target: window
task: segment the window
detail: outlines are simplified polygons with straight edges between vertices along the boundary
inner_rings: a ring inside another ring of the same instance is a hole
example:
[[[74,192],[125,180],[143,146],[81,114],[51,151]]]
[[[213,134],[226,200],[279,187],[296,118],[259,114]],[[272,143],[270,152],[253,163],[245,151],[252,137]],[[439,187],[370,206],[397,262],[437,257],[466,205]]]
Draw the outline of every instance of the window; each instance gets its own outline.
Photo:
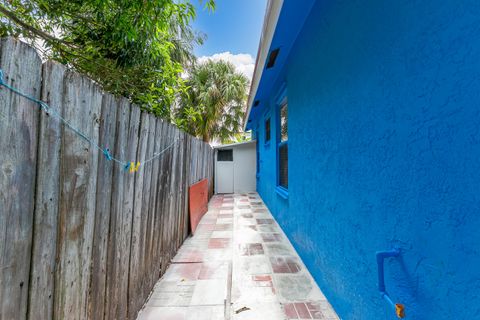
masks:
[[[217,161],[233,161],[233,150],[231,149],[227,150],[218,150],[217,157]]]
[[[259,143],[259,130],[258,125],[255,131],[256,139],[257,140],[255,144],[256,146],[256,177],[259,178],[260,174],[260,160]]]
[[[266,119],[265,124],[265,144],[269,143],[271,138],[271,124],[270,117]]]
[[[284,98],[280,105],[279,112],[279,117],[278,150],[278,186],[284,189],[284,191],[288,190],[288,105],[287,100],[288,99]]]

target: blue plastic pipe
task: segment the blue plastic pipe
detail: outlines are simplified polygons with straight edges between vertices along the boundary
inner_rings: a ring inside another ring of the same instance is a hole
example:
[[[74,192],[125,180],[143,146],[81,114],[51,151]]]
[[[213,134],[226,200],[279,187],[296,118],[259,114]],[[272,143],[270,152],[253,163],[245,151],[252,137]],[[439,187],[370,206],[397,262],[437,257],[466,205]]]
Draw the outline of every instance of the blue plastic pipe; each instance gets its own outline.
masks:
[[[376,253],[377,264],[378,270],[378,289],[382,298],[391,306],[394,311],[396,311],[396,305],[391,299],[386,290],[384,275],[384,262],[385,258],[396,257],[400,256],[400,250],[396,248],[388,251],[380,251]]]

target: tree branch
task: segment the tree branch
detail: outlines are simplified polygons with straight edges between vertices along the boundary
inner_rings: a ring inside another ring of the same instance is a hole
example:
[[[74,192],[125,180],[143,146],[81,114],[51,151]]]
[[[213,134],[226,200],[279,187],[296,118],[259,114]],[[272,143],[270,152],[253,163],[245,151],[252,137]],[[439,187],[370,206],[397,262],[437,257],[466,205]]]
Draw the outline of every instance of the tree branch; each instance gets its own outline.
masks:
[[[58,43],[61,43],[68,46],[73,47],[71,44],[55,37],[26,23],[16,16],[15,13],[9,10],[2,5],[0,5],[0,12],[4,15],[9,19],[21,27],[45,40]]]

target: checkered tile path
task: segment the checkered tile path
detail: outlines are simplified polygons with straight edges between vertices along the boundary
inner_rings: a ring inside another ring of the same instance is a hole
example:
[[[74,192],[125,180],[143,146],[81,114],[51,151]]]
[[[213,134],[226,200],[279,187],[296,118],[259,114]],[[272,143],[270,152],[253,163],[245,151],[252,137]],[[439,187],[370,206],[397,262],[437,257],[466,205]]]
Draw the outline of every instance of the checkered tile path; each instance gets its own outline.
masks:
[[[173,260],[166,273],[157,283],[149,299],[140,313],[137,320],[210,320],[231,319],[236,320],[316,319],[333,320],[339,319],[318,287],[285,235],[272,216],[257,193],[243,194],[215,195],[210,202],[208,213],[202,218],[194,236],[187,239]]]

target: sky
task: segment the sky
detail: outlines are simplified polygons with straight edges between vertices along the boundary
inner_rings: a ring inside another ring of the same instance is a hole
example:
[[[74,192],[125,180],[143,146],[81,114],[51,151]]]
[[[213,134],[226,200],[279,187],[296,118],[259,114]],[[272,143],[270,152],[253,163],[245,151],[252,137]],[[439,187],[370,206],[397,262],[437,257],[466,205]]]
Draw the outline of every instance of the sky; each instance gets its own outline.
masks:
[[[207,38],[203,46],[200,46],[195,49],[195,53],[199,58],[200,62],[209,59],[222,59],[230,61],[236,66],[237,70],[245,74],[251,79],[253,74],[255,61],[262,29],[267,0],[216,0],[216,11],[210,12],[202,7],[198,2],[195,3],[197,7],[197,17],[193,24],[195,29],[206,34]]]

